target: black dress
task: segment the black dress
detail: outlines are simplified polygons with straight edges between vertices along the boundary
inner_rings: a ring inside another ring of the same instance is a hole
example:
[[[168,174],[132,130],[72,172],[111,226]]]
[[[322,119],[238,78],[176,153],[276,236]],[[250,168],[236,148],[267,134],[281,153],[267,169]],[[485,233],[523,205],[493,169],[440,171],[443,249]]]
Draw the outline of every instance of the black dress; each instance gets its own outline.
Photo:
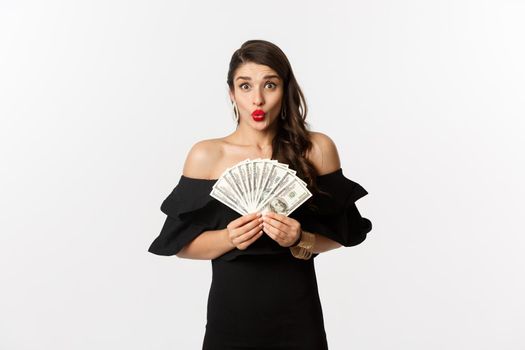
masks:
[[[234,249],[212,260],[212,280],[208,298],[206,324],[202,349],[279,349],[322,350],[328,348],[314,265],[315,254],[308,260],[294,258],[289,249],[281,246],[265,233],[245,250]],[[181,175],[179,182],[168,197],[163,202],[160,209],[167,217],[159,235],[150,246],[148,251],[158,255],[174,255],[203,231],[223,229],[232,221],[241,215],[209,195],[217,179],[196,179]],[[369,193],[360,185],[345,177],[340,167],[337,171],[317,177],[318,188],[326,194],[316,194],[289,215],[301,223],[303,230],[323,235],[347,247],[359,244],[365,240],[367,234],[372,228],[371,220],[361,216],[355,204],[357,200]]]

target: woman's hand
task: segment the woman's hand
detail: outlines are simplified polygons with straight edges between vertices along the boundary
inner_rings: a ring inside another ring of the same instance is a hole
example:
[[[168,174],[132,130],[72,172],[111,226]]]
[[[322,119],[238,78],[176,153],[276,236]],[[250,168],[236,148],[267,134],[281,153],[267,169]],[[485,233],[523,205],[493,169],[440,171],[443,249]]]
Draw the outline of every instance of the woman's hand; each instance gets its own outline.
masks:
[[[263,223],[263,231],[267,234],[280,245],[284,247],[289,247],[295,243],[301,234],[301,224],[297,220],[275,212],[268,212],[262,215]]]
[[[261,213],[251,213],[242,216],[230,222],[226,227],[228,239],[234,249],[234,247],[240,250],[244,250],[262,235],[262,224]]]

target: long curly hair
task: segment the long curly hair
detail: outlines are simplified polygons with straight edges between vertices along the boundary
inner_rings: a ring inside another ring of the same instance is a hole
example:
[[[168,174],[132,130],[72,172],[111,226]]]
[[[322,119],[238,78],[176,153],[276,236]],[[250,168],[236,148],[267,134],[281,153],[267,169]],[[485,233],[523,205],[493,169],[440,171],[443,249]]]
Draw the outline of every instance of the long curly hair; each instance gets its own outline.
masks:
[[[310,126],[306,120],[308,110],[304,95],[295,77],[290,63],[283,51],[276,45],[268,41],[262,40],[248,40],[238,49],[232,55],[227,76],[227,81],[230,91],[234,91],[234,78],[236,70],[243,64],[250,62],[270,67],[278,74],[283,81],[283,95],[280,114],[285,115],[285,119],[278,118],[277,134],[272,141],[272,158],[286,164],[296,171],[296,175],[305,181],[312,194],[325,193],[318,188],[316,178],[318,174],[312,163],[307,159],[306,154],[313,146],[309,135]],[[317,208],[310,200],[308,204],[312,209]]]

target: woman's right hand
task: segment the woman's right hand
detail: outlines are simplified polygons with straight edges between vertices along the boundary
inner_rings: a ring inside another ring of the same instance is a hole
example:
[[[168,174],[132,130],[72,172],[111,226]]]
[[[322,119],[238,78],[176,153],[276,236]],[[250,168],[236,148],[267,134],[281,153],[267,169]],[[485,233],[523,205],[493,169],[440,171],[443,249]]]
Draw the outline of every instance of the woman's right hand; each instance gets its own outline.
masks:
[[[263,234],[261,213],[251,213],[242,216],[230,222],[226,227],[228,239],[233,247],[235,247],[240,250],[244,250]]]

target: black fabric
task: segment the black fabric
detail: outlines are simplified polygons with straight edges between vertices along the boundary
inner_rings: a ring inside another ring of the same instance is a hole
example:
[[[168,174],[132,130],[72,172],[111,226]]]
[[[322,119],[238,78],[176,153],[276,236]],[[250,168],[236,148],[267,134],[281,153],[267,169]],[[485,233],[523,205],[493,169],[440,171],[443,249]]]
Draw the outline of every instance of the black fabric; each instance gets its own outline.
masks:
[[[336,171],[329,174],[322,175],[317,178],[319,188],[328,194],[320,194],[312,197],[312,202],[317,206],[318,210],[310,209],[306,206],[298,207],[297,212],[292,212],[291,217],[295,217],[301,224],[304,230],[323,235],[337,242],[346,247],[354,246],[360,244],[366,239],[367,233],[371,231],[372,227],[371,221],[367,218],[362,217],[355,204],[356,201],[369,193],[359,184],[349,179],[344,176],[341,168]]]
[[[153,254],[169,256],[174,255],[195,238],[204,231],[223,229],[233,220],[241,215],[209,195],[217,179],[195,179],[181,175],[179,182],[161,205],[161,211],[167,215],[164,224],[160,233],[147,250]],[[319,189],[329,194],[316,194],[289,215],[300,222],[303,229],[307,231],[323,235],[347,247],[359,244],[365,240],[368,232],[372,230],[372,224],[369,219],[362,217],[355,204],[358,199],[369,193],[359,184],[345,177],[341,167],[334,172],[316,177]],[[289,249],[281,246],[267,235],[264,234],[245,250],[234,249],[216,258],[223,260],[232,260],[239,256],[245,255],[290,254]],[[318,207],[317,211],[306,204],[310,202]],[[319,254],[313,254],[314,258]]]
[[[289,254],[272,254],[270,255],[242,255],[231,261],[217,259],[212,261],[212,281],[209,293],[207,308],[207,319],[202,350],[252,349],[257,350],[269,349],[296,350],[327,350],[328,346],[313,259],[306,260],[298,259]]]
[[[310,260],[298,259],[292,256],[289,248],[283,247],[264,234],[245,250],[234,249],[212,260],[212,278],[207,307],[207,319],[202,346],[202,350],[251,349],[324,350],[328,348],[314,265],[315,253]],[[217,180],[194,179],[181,175],[179,182],[162,204],[161,209],[167,216],[160,233],[150,246],[148,251],[158,255],[172,256],[204,231],[223,229],[232,221],[242,215],[208,195]],[[328,193],[315,195],[289,215],[300,222],[303,229],[332,239],[347,247],[359,244],[365,240],[367,234],[372,228],[371,221],[361,216],[355,204],[358,199],[366,195],[367,191],[357,183],[345,178],[341,168],[331,173],[317,177],[318,188]]]

